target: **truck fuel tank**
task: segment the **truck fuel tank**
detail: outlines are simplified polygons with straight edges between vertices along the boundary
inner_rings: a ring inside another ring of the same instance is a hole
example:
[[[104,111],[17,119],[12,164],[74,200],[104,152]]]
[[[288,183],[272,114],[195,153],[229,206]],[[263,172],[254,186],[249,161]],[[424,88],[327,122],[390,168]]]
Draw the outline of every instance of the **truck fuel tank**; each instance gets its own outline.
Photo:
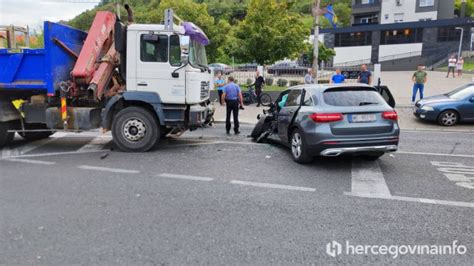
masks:
[[[68,107],[67,110],[68,120],[67,118],[68,125],[67,129],[77,131],[83,131],[87,130],[96,129],[100,127],[102,108],[74,107]],[[64,129],[63,122],[61,116],[60,108],[55,107],[51,107],[46,110],[46,117],[47,127],[51,129]]]

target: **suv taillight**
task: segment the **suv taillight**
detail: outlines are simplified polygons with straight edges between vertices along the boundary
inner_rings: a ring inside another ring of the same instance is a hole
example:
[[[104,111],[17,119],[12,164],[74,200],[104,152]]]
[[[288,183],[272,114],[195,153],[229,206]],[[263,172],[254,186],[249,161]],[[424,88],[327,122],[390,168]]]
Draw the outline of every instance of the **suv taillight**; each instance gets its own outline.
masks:
[[[340,113],[314,113],[309,116],[314,122],[324,123],[340,121],[343,120],[343,115]]]
[[[382,116],[384,119],[397,121],[398,119],[398,115],[396,111],[387,111],[382,113]]]

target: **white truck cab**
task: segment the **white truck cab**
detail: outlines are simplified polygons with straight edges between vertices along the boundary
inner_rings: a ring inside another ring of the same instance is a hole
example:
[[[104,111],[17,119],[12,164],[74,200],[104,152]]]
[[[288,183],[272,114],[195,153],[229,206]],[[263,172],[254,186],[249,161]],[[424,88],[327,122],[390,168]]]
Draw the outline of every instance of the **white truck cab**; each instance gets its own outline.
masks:
[[[205,46],[187,35],[183,26],[175,26],[171,29],[166,29],[165,25],[147,24],[132,24],[127,27],[127,51],[126,74],[127,91],[157,92],[160,96],[162,102],[166,104],[199,104],[209,99],[209,92],[212,86],[212,76],[207,65]]]

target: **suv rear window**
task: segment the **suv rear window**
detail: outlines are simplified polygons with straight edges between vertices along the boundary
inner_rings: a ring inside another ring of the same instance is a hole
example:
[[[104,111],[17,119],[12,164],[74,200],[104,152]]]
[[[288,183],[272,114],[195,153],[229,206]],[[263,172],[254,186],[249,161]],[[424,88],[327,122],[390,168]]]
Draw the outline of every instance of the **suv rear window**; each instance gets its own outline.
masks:
[[[323,97],[326,104],[334,106],[356,106],[375,105],[379,105],[384,104],[384,101],[380,94],[373,89],[367,88],[359,88],[356,87],[352,88],[334,88],[326,90],[323,94]]]

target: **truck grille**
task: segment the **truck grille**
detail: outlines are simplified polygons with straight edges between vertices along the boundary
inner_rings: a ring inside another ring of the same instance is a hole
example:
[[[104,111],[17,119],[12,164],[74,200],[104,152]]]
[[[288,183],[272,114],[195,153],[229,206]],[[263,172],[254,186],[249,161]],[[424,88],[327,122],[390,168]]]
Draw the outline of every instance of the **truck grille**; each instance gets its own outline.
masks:
[[[201,90],[200,94],[201,100],[205,99],[209,97],[209,88],[210,86],[209,81],[205,82],[207,81],[202,81],[201,84]]]

